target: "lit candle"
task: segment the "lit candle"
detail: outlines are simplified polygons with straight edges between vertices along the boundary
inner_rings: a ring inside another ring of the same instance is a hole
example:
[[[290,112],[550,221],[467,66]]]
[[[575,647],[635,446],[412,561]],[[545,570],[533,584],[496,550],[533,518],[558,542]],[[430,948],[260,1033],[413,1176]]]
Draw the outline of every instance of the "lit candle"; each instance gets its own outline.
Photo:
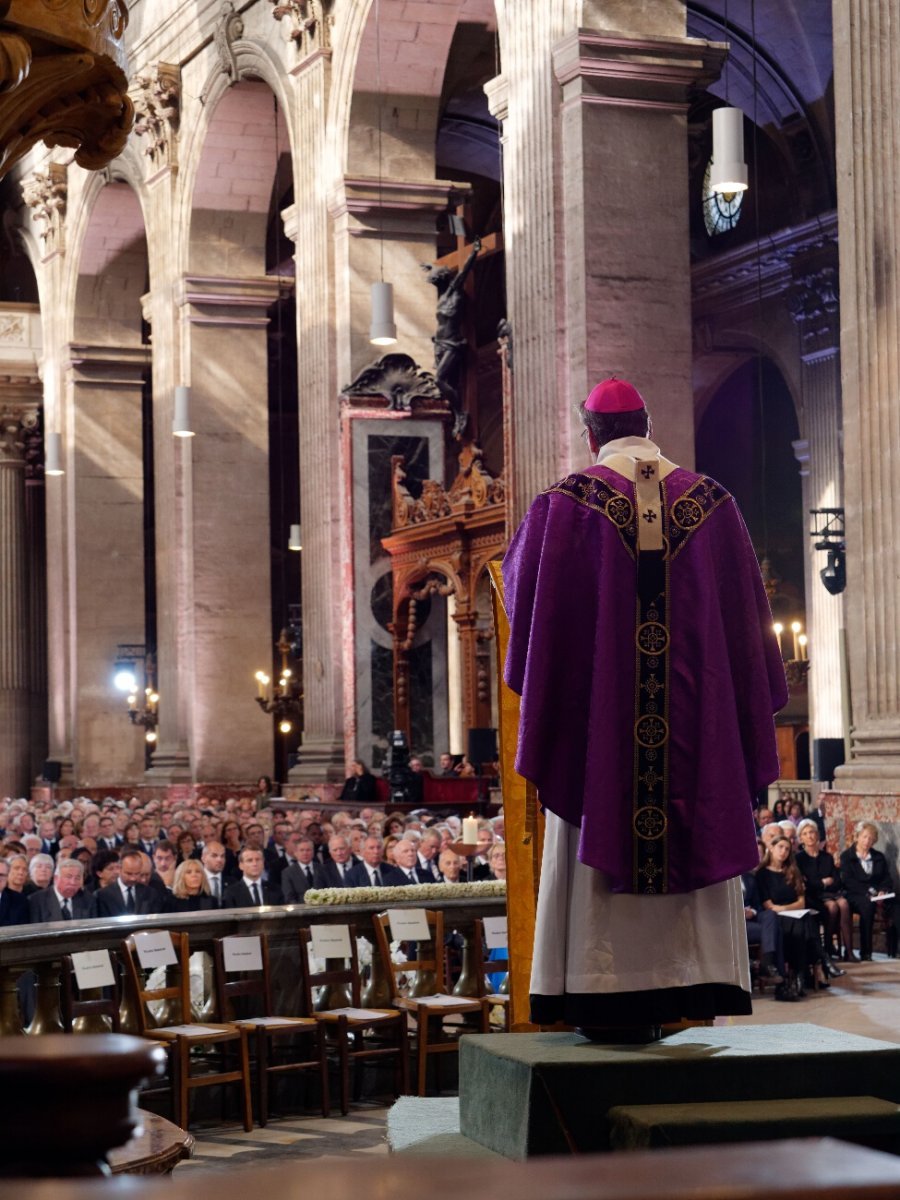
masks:
[[[800,647],[801,660],[805,661],[808,656],[807,646],[808,644],[808,638],[806,634],[801,634],[798,639]]]
[[[772,626],[778,642],[779,649],[783,657],[782,635],[784,627],[781,622],[777,622]]]
[[[261,671],[256,671],[255,677],[258,687],[258,698],[262,699],[264,694],[263,689],[263,684],[265,677],[264,673]]]
[[[474,815],[470,815],[468,818],[464,818],[462,825],[462,842],[466,845],[476,845],[478,840],[478,822]]]
[[[800,655],[799,650],[799,635],[801,631],[801,625],[799,621],[794,621],[791,625],[791,629],[793,637],[793,656],[794,660],[799,660]]]

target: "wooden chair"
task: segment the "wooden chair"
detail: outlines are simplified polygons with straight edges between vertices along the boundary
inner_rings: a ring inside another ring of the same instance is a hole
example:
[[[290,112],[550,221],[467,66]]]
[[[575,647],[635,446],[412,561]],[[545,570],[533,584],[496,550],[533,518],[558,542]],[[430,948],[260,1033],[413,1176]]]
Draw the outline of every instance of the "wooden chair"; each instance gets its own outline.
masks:
[[[126,981],[138,1019],[139,1033],[143,1037],[171,1044],[171,1090],[176,1123],[186,1130],[189,1125],[190,1092],[198,1088],[236,1082],[240,1087],[244,1129],[249,1132],[253,1128],[247,1028],[229,1024],[196,1024],[191,1021],[189,960],[189,939],[187,933],[169,932],[177,958],[175,984],[149,990],[146,985],[133,934],[122,943],[122,954],[126,972]],[[212,1045],[223,1055],[222,1068],[228,1068],[224,1058],[233,1048],[238,1061],[233,1068],[195,1073],[194,1067],[208,1065],[208,1061],[191,1052]],[[153,1001],[164,1001],[179,1023],[171,1025],[157,1025],[148,1007]]]
[[[428,1056],[435,1056],[436,1087],[440,1092],[439,1061],[443,1054],[457,1052],[460,1033],[472,1032],[472,1027],[458,1022],[446,1025],[447,1017],[460,1017],[474,1021],[478,1032],[489,1033],[488,1008],[479,998],[452,997],[446,994],[443,914],[439,911],[425,911],[431,935],[430,941],[416,943],[416,958],[397,965],[391,960],[389,919],[387,912],[373,915],[373,924],[385,971],[393,982],[394,1005],[415,1017],[415,1025],[412,1034],[415,1042],[418,1096],[425,1096]],[[417,982],[416,992],[422,991],[419,981],[423,978],[435,981],[428,994],[401,996],[398,975],[414,970],[420,978]],[[423,951],[430,946],[430,957],[423,957]]]
[[[121,1032],[120,1010],[121,990],[117,963],[113,963],[114,984],[106,989],[92,989],[82,995],[77,985],[72,955],[67,954],[62,957],[60,1004],[63,1027],[68,1034],[75,1031],[76,1022],[83,1022],[91,1032],[100,1031],[100,1024],[109,1019],[108,1029],[113,1032]]]
[[[213,939],[214,978],[219,1017],[240,1028],[254,1035],[259,1125],[264,1127],[268,1121],[270,1078],[296,1072],[313,1071],[321,1080],[321,1110],[324,1117],[329,1117],[330,1107],[324,1041],[319,1023],[311,1017],[273,1015],[271,979],[268,940],[265,935],[254,935],[233,940],[258,945],[262,969],[229,972],[226,967],[225,938]],[[275,1044],[298,1036],[312,1040],[313,1057],[299,1058],[293,1056],[293,1042],[287,1046]],[[238,1016],[235,1012],[235,1000],[252,1004],[263,1011],[251,1016]]]
[[[486,946],[483,922],[479,917],[473,921],[473,935],[474,948],[480,967],[477,973],[478,990],[477,995],[485,1006],[489,1024],[491,1010],[497,1006],[503,1009],[503,1028],[505,1032],[510,1032],[510,994],[492,988],[488,976],[499,974],[506,975],[508,985],[509,958],[491,959]]]
[[[322,1029],[324,1046],[336,1049],[340,1069],[341,1113],[347,1115],[349,1108],[351,1064],[355,1075],[357,1063],[385,1058],[394,1058],[394,1097],[408,1093],[407,1014],[396,1008],[369,1008],[362,1005],[355,926],[347,925],[350,948],[350,959],[328,959],[324,970],[313,972],[310,963],[311,933],[306,927],[300,930],[302,984],[307,1012],[312,1013]],[[324,1007],[316,1007],[313,1002],[313,988],[324,987]],[[332,1005],[334,999],[351,1002]]]

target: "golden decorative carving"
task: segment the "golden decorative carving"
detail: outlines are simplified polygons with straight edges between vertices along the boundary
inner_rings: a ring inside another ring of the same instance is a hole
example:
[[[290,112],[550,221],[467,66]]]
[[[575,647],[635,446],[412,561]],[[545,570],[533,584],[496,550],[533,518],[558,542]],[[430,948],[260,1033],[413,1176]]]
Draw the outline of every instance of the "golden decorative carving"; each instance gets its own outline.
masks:
[[[28,179],[23,182],[22,190],[25,203],[34,210],[32,220],[44,222],[39,234],[46,253],[64,249],[64,224],[67,202],[67,168],[61,164],[50,163],[47,172],[36,172]]]
[[[181,72],[177,65],[161,62],[147,72],[136,77],[131,88],[131,93],[136,115],[134,133],[149,140],[144,150],[154,167],[175,166],[177,157],[177,137],[180,121],[180,106]]]
[[[458,457],[459,472],[447,491],[435,480],[423,480],[419,497],[414,497],[406,484],[406,474],[403,456],[391,456],[393,529],[398,529],[439,520],[461,510],[477,510],[495,505],[505,505],[505,484],[502,476],[493,477],[483,463],[483,450],[471,441],[464,445]]]
[[[91,171],[107,165],[123,149],[134,120],[133,106],[127,94],[126,61],[123,38],[128,16],[125,0],[6,0],[0,19],[0,173],[4,172],[38,142],[76,149],[75,162]]]

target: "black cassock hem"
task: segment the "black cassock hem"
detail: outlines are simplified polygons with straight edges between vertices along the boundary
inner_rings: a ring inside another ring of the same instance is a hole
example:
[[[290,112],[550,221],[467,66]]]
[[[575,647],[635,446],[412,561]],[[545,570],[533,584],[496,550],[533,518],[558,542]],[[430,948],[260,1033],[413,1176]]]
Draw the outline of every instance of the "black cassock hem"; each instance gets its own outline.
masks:
[[[709,983],[683,987],[613,993],[571,993],[548,996],[534,994],[530,995],[531,1021],[536,1024],[546,1025],[560,1023],[577,1026],[625,1027],[674,1023],[683,1019],[706,1020],[725,1015],[752,1015],[751,995],[736,985]]]

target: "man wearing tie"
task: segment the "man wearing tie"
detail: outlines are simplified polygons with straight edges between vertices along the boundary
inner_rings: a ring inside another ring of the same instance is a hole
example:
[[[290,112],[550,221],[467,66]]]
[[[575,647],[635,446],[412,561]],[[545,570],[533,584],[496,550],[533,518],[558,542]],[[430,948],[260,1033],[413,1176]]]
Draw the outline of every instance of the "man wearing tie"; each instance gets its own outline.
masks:
[[[56,866],[52,886],[35,891],[29,898],[29,903],[31,923],[35,923],[88,918],[91,914],[91,898],[83,891],[84,870],[80,860],[62,859]]]
[[[221,905],[225,890],[231,880],[226,880],[223,875],[226,857],[225,848],[220,842],[210,841],[204,846],[201,857],[201,861],[205,871],[210,888],[210,893]]]
[[[238,861],[243,877],[226,889],[222,902],[223,908],[237,908],[256,907],[281,903],[281,892],[272,885],[263,881],[264,863],[263,851],[254,847],[246,846],[240,851]]]
[[[156,890],[141,882],[144,866],[141,852],[133,851],[122,855],[119,878],[94,894],[91,916],[99,918],[128,915],[143,915],[159,912],[162,907],[162,898]]]
[[[383,870],[384,883],[388,886],[406,886],[426,882],[433,882],[429,873],[427,877],[419,874],[417,846],[410,840],[403,839],[394,846],[394,861],[396,866],[386,865]]]
[[[121,838],[117,838],[115,828],[113,815],[107,814],[101,817],[99,824],[98,849],[117,850],[122,843]]]
[[[302,835],[294,835],[291,839],[291,845],[296,861],[285,869],[281,876],[281,885],[285,903],[303,903],[306,891],[315,886],[315,873],[316,867],[313,860],[315,849],[312,839]]]
[[[342,834],[335,834],[329,840],[328,846],[329,856],[324,862],[316,865],[314,874],[315,884],[319,888],[342,887],[351,886],[348,878],[354,866],[351,860],[350,840]]]
[[[362,862],[353,867],[348,876],[347,885],[351,887],[381,887],[385,882],[382,869],[383,849],[382,838],[375,836],[370,836],[365,838],[362,845]]]

